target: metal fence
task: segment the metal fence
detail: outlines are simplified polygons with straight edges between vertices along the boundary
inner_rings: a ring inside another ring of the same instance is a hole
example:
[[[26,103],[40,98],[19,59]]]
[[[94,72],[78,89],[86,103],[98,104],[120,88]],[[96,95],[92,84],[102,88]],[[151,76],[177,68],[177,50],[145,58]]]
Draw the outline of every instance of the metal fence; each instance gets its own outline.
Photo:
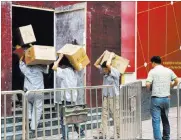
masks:
[[[49,94],[50,98],[49,103],[50,108],[52,106],[56,108],[51,108],[48,110],[49,116],[47,116],[46,104],[43,101],[42,110],[41,126],[42,130],[36,127],[35,132],[35,134],[30,136],[29,133],[27,134],[27,138],[36,138],[40,137],[43,139],[45,139],[47,135],[56,137],[56,139],[60,139],[62,137],[61,132],[61,121],[60,110],[61,106],[58,104],[62,105],[62,101],[57,101],[57,104],[54,104],[51,99],[57,92],[61,94],[60,95],[61,97],[63,93],[63,100],[66,101],[66,96],[67,92],[72,94],[71,95],[71,104],[77,105],[73,99],[74,94],[75,90],[78,94],[84,91],[84,103],[82,104],[87,104],[88,106],[87,105],[88,110],[87,121],[85,122],[80,123],[80,125],[84,130],[86,139],[93,139],[93,133],[94,133],[100,128],[101,118],[101,109],[103,97],[102,94],[103,90],[108,91],[109,89],[113,89],[113,87],[111,86],[93,86],[89,87],[72,88],[64,89],[60,88],[54,89],[50,89],[27,91],[26,96],[27,96],[31,94],[43,94],[43,95],[45,99],[45,94]],[[69,133],[69,138],[72,139],[77,139],[77,137],[80,137],[80,133],[78,134],[73,131],[75,131],[73,125],[69,124],[71,125],[68,125]],[[29,125],[29,121],[27,118],[27,124],[26,126],[28,131]],[[37,123],[36,116],[35,118],[35,123]],[[29,106],[27,103],[27,110],[28,110]],[[34,110],[37,110],[36,106]],[[80,126],[78,131],[80,132]],[[27,116],[29,115],[27,111]],[[27,101],[26,101],[28,104],[28,99]],[[56,127],[53,126],[56,125]]]
[[[3,102],[0,103],[3,104],[4,108],[0,108],[3,109],[4,115],[5,116],[1,117],[1,121],[3,121],[3,123],[1,125],[1,133],[5,134],[2,136],[1,134],[1,138],[6,140],[8,136],[7,135],[8,132],[11,131],[9,132],[13,131],[12,136],[9,136],[9,139],[13,139],[14,140],[19,139],[16,137],[16,133],[17,127],[15,125],[18,120],[21,120],[22,122],[21,128],[18,128],[22,130],[22,133],[21,138],[24,140],[25,138],[25,95],[24,91],[18,90],[14,90],[16,91],[1,91],[1,97]],[[20,115],[20,116],[16,114],[16,104],[15,99],[17,95],[17,94],[21,94],[22,96],[22,115]],[[12,115],[11,117],[7,117],[7,104],[11,104],[11,102],[7,102],[7,98],[11,98],[11,97],[13,98],[12,107],[13,107],[12,110]]]
[[[84,130],[85,135],[85,139],[98,139],[102,136],[107,136],[102,139],[108,139],[112,138],[117,139],[130,139],[141,138],[141,90],[142,82],[135,82],[133,83],[126,84],[120,87],[120,94],[112,96],[109,93],[115,89],[111,86],[95,86],[74,88],[64,89],[47,89],[27,91],[25,94],[23,91],[2,92],[1,91],[2,95],[11,94],[14,96],[19,93],[21,93],[23,97],[22,115],[23,119],[22,124],[22,139],[59,139],[62,137],[61,118],[61,114],[64,113],[63,117],[64,123],[67,127],[65,127],[65,131],[70,133],[64,133],[67,135],[69,134],[69,139],[74,139],[81,138],[80,131]],[[84,101],[80,104],[72,99],[74,95],[84,92]],[[13,139],[16,139],[15,118],[15,111],[13,113]],[[71,100],[70,104],[66,104],[62,106],[62,100],[66,101],[66,96],[70,93]],[[57,93],[62,96],[61,100],[54,103],[54,100],[59,96],[54,97]],[[35,131],[30,131],[30,125],[35,127]],[[29,116],[30,112],[32,117],[31,124],[29,118]],[[4,129],[4,138],[6,138],[6,129]],[[4,121],[4,128],[6,128],[6,121]],[[64,112],[61,112],[60,108],[62,108]],[[31,107],[32,112],[28,111]],[[107,93],[105,97],[103,93]],[[14,110],[15,110],[15,106],[13,106]],[[13,100],[13,101],[15,105],[15,101]],[[33,98],[33,101],[30,100]],[[6,115],[3,117],[6,118]],[[6,105],[4,108],[6,109]],[[72,107],[76,106],[76,108]]]
[[[181,86],[181,82],[180,82],[177,87],[177,139],[180,139],[180,132],[181,134],[180,128],[180,124],[181,126],[180,121],[180,94]]]
[[[142,137],[142,133],[141,114],[141,96],[142,86],[142,82],[133,82],[135,83],[124,84],[120,90],[120,107],[121,123],[120,121],[121,129],[121,139],[131,139],[140,138]]]

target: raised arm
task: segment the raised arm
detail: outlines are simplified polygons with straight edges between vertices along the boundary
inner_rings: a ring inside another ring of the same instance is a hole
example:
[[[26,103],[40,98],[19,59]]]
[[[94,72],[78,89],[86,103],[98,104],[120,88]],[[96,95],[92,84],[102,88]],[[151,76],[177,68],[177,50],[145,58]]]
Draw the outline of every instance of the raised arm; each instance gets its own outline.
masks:
[[[95,67],[99,69],[99,65],[103,57],[106,52],[105,50],[104,52],[97,60],[94,64]]]
[[[111,53],[107,62],[106,65],[109,70],[110,72],[111,70],[111,62],[114,57],[115,57],[115,53],[111,52]]]
[[[54,64],[52,68],[54,71],[58,71],[57,70],[59,63],[63,57],[64,55],[63,54],[59,54],[59,56],[58,60],[54,62]]]

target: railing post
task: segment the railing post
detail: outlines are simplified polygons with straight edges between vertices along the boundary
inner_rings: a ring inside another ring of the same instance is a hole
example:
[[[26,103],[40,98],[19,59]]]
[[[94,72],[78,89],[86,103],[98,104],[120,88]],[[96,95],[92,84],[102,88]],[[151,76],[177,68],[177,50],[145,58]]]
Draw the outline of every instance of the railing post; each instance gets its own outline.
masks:
[[[180,96],[179,93],[180,95],[180,90],[181,82],[180,82],[177,87],[177,139],[180,139]]]
[[[25,122],[26,116],[26,99],[24,91],[23,93],[22,99],[23,103],[23,109],[22,107],[23,111],[23,116],[22,120],[23,118],[22,131],[22,140],[25,140],[26,138],[26,120]],[[27,133],[29,133],[28,131]]]

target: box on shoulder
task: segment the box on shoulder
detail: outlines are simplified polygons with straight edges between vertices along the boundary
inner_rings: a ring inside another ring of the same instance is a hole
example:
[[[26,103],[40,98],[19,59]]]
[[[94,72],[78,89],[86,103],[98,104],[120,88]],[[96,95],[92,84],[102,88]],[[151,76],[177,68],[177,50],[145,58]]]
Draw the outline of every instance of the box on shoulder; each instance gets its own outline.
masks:
[[[60,54],[60,53],[65,55],[75,69],[76,70],[80,71],[81,70],[86,67],[86,64],[87,66],[90,62],[90,61],[84,49],[84,46],[77,45],[67,44],[61,48],[57,53]]]
[[[129,60],[120,56],[116,55],[115,56],[112,60],[111,63],[111,65],[115,68],[122,74],[124,74],[129,64]],[[111,52],[110,52],[106,50],[106,51],[102,59],[100,64],[103,64],[103,62],[108,60],[110,56]]]
[[[55,60],[56,62],[56,52],[55,47],[51,46],[35,45],[33,45],[33,46],[26,50],[25,55],[25,61],[27,65],[34,65],[38,64],[47,65],[52,64]]]

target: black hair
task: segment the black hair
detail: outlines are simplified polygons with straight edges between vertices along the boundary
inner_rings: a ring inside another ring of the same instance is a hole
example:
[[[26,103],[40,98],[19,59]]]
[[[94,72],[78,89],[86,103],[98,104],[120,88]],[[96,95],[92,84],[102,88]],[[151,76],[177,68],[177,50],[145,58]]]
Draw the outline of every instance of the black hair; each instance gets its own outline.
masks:
[[[101,66],[103,68],[107,68],[107,64],[106,66],[107,62],[108,61],[104,61]]]
[[[152,64],[153,62],[157,64],[161,64],[161,60],[160,56],[153,56],[151,59]]]
[[[72,45],[78,45],[77,40],[75,38],[72,42]]]
[[[63,56],[63,57],[60,62],[59,65],[60,66],[64,66],[72,68],[74,71],[74,68],[70,62],[67,58],[68,57]]]

